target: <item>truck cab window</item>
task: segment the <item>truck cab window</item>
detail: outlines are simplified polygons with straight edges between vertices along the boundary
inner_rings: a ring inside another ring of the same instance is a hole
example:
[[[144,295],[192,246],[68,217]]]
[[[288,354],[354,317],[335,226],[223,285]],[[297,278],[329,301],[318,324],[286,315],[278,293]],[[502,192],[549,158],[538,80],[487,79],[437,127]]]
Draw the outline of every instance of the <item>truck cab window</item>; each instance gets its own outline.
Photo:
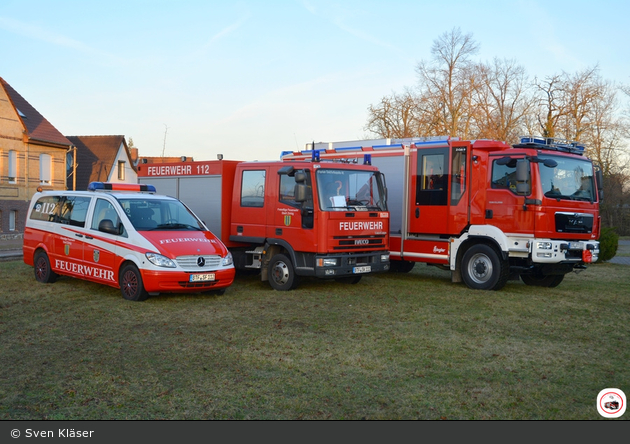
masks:
[[[240,197],[241,206],[246,207],[264,207],[265,183],[265,170],[251,170],[249,171],[243,171],[241,186],[241,199]]]
[[[492,179],[491,186],[495,189],[507,189],[515,193],[516,193],[516,159],[513,160],[515,161],[508,164],[501,164],[497,163],[497,160],[493,161],[492,172]]]
[[[416,205],[446,205],[448,196],[447,191],[448,184],[447,180],[448,174],[447,168],[448,154],[447,149],[426,149],[423,153],[418,155],[416,186]]]
[[[466,189],[466,147],[454,147],[452,155],[451,182],[451,205],[455,205],[458,204]]]
[[[295,187],[296,183],[295,178],[296,177],[285,174],[280,177],[280,183],[279,198],[280,202],[284,203],[291,206],[297,207],[301,206],[295,200]]]

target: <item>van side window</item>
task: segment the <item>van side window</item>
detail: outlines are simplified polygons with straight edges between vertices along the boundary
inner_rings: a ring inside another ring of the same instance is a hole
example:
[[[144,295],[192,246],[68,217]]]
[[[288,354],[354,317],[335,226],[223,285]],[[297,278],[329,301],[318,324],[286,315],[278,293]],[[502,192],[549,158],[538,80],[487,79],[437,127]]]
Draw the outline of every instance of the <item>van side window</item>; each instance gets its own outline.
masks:
[[[72,196],[65,196],[62,200],[58,222],[64,224],[80,227],[84,227],[88,209],[91,199],[90,197]]]
[[[30,215],[30,219],[34,220],[50,222],[55,222],[58,212],[60,205],[61,198],[58,196],[43,196],[36,202],[33,210]]]
[[[108,201],[104,199],[97,199],[94,211],[94,215],[92,219],[91,229],[95,230],[99,230],[99,226],[103,220],[110,220],[114,228],[115,227],[119,227],[120,221],[118,214],[112,204]]]

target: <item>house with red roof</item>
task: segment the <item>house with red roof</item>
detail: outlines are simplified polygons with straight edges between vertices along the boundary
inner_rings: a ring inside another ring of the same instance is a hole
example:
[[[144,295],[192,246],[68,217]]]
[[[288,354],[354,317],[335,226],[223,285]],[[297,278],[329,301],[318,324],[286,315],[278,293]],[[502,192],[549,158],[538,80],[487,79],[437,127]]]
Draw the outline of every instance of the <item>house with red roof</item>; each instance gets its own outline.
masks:
[[[72,156],[68,162],[69,166],[74,163],[75,167],[68,172],[67,189],[86,190],[89,183],[94,181],[107,182],[137,183],[137,170],[127,143],[123,135],[101,135],[99,136],[67,136],[68,140],[76,147],[76,160]],[[76,171],[75,175],[71,174],[72,170]]]
[[[64,136],[9,84],[0,76],[0,240],[18,237],[23,233],[26,214],[30,200],[38,187],[50,190],[62,190],[66,188],[66,166],[67,154],[73,150],[73,143]]]

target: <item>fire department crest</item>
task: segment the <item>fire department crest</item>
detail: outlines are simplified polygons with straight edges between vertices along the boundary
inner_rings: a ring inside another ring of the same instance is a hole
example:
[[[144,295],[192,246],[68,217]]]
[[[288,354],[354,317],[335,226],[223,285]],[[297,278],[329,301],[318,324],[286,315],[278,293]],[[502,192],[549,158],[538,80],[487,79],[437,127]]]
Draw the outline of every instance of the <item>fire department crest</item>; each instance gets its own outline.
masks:
[[[94,262],[99,262],[100,256],[100,251],[98,250],[93,250],[93,258]]]
[[[69,244],[65,244],[64,247],[64,252],[67,257],[70,253],[70,246]]]
[[[291,224],[292,216],[290,215],[284,215],[284,225],[286,226],[290,226]]]

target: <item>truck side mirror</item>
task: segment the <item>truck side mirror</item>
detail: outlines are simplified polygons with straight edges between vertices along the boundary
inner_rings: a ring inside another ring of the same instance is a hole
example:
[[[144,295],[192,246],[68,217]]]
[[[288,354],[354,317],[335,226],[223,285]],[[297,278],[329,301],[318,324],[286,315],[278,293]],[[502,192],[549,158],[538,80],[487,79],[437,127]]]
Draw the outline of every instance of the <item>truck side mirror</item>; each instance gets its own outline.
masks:
[[[516,194],[525,196],[531,194],[530,185],[530,164],[529,160],[525,159],[519,159],[516,163]]]
[[[300,170],[295,172],[295,176],[294,176],[296,184],[297,183],[305,183],[307,179],[307,175],[306,172]]]
[[[307,186],[302,184],[296,184],[294,190],[294,200],[297,202],[306,202],[307,200]],[[297,181],[297,176],[296,179]]]
[[[595,168],[595,175],[598,192],[599,202],[603,201],[604,196],[603,183],[603,174],[601,169],[598,165]]]

